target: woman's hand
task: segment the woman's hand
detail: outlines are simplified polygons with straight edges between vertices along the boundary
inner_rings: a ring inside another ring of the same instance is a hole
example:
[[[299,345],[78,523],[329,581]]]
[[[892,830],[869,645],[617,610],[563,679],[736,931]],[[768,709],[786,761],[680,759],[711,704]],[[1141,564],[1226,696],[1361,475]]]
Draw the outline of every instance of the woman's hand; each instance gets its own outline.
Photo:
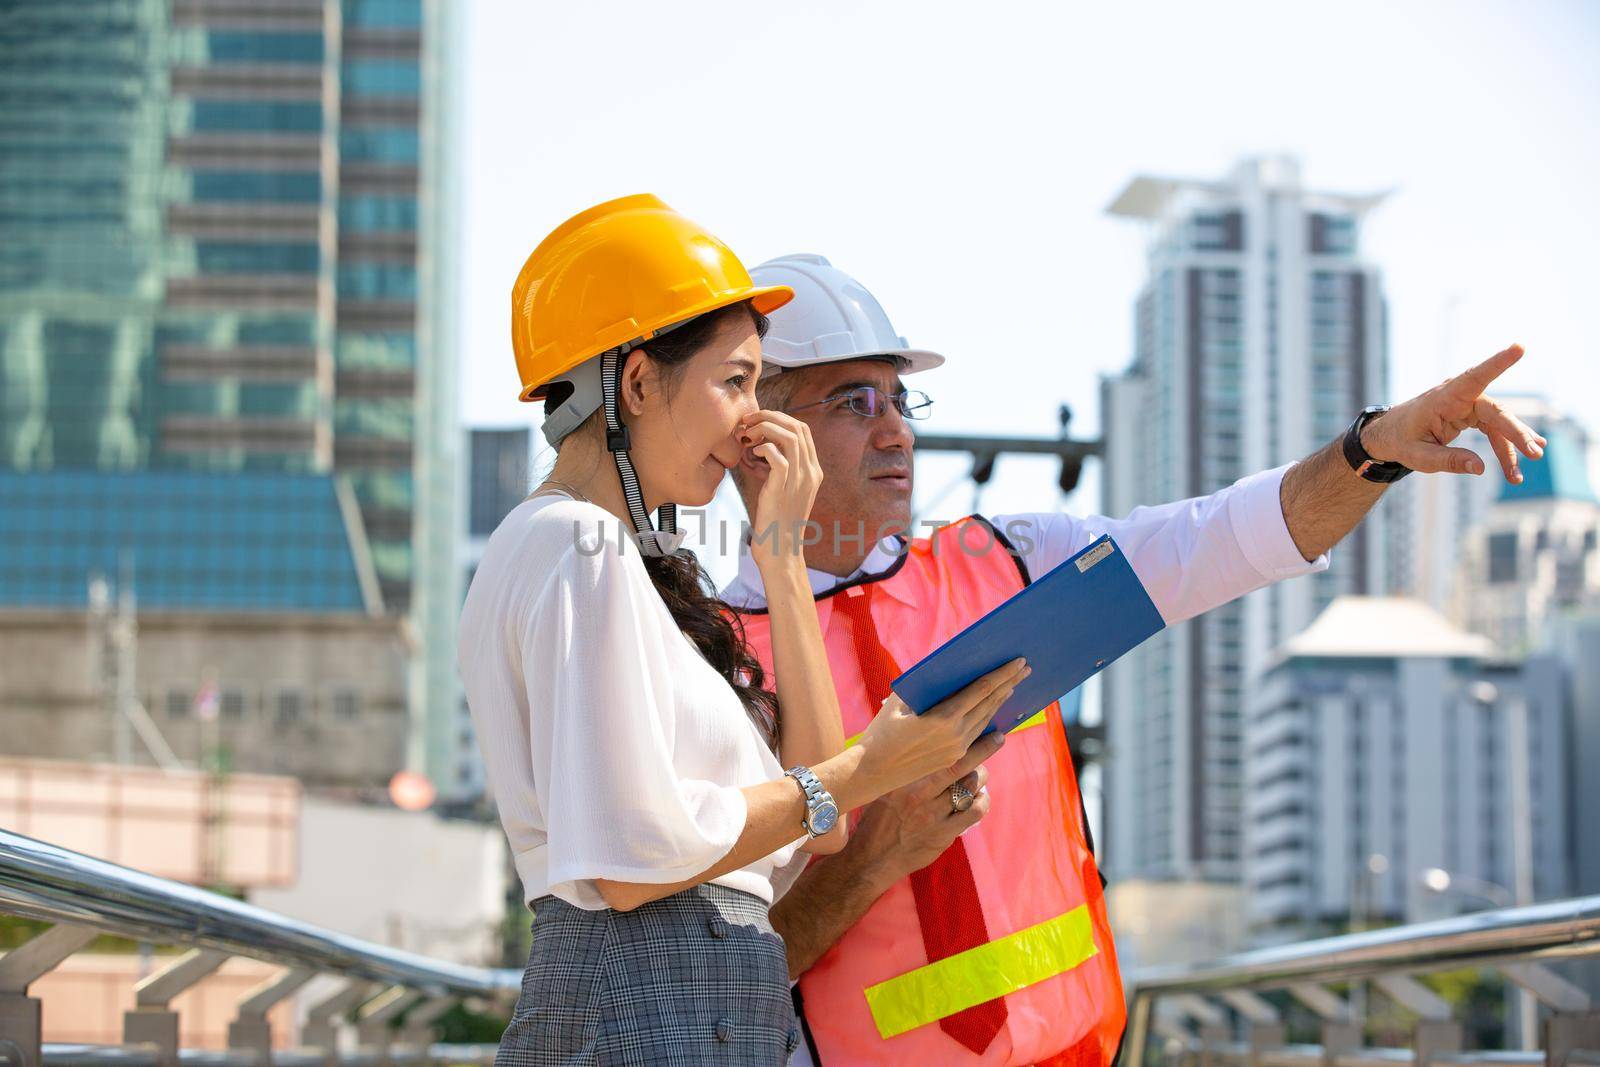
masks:
[[[919,716],[894,694],[888,698],[857,744],[863,751],[860,772],[888,792],[936,772],[946,772],[951,783],[963,775],[957,772],[970,747],[1017,685],[1032,672],[1020,657],[990,672]]]
[[[753,516],[752,556],[762,569],[775,560],[803,562],[804,537],[812,506],[823,477],[809,426],[785,413],[760,409],[743,417],[738,428],[739,438],[749,453],[765,462],[767,473],[759,492]]]

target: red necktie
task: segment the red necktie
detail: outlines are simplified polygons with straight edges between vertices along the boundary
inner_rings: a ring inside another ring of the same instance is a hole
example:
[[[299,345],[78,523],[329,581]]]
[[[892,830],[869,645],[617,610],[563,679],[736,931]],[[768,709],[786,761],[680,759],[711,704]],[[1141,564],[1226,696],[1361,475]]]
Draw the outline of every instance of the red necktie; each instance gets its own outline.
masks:
[[[962,838],[958,838],[935,861],[909,877],[928,959],[932,963],[989,942],[989,938],[968,857]],[[834,595],[835,606],[849,618],[860,668],[874,716],[890,693],[889,681],[900,673],[891,655],[882,647],[870,610],[872,587],[869,583]],[[1003,998],[996,998],[939,1020],[942,1030],[975,1054],[982,1054],[1005,1023],[1008,1011]]]

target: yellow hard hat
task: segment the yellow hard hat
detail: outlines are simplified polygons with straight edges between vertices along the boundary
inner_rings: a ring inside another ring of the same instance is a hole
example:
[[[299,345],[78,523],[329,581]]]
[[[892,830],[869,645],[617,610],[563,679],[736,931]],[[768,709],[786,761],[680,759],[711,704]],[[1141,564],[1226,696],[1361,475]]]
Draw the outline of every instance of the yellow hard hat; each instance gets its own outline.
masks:
[[[512,291],[512,337],[523,402],[541,399],[550,385],[592,358],[614,348],[649,340],[665,328],[746,299],[763,315],[790,301],[794,291],[786,285],[756,286],[745,267],[722,241],[651,194],[638,194],[604,202],[574,216],[550,233],[526,259]]]

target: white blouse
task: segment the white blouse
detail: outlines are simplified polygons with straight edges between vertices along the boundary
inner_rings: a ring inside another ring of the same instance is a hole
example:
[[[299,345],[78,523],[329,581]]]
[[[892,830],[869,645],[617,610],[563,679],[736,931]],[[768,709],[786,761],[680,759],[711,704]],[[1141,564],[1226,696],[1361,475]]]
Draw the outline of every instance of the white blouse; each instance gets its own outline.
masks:
[[[678,628],[649,578],[636,546],[623,535],[620,520],[596,505],[549,493],[529,499],[514,509],[491,535],[465,601],[458,638],[458,663],[488,778],[528,902],[549,894],[591,911],[606,908],[594,879],[647,883],[681,882],[709,868],[733,848],[748,814],[741,788],[780,778],[783,772],[735,693]],[[804,867],[794,856],[803,834],[775,853],[712,881],[774,902]]]

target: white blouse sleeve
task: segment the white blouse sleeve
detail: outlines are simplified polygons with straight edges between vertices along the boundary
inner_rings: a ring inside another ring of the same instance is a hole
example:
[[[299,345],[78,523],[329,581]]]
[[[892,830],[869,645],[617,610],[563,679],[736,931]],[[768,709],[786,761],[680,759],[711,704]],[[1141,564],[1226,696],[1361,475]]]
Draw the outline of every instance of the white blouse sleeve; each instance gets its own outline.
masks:
[[[678,776],[672,761],[675,719],[670,669],[657,594],[637,560],[620,558],[613,542],[594,555],[569,550],[523,619],[520,648],[530,717],[530,745],[536,796],[546,824],[550,892],[575,901],[579,882],[596,879],[666,884],[687,879],[708,869],[731,849],[743,830],[748,811],[739,787]]]

